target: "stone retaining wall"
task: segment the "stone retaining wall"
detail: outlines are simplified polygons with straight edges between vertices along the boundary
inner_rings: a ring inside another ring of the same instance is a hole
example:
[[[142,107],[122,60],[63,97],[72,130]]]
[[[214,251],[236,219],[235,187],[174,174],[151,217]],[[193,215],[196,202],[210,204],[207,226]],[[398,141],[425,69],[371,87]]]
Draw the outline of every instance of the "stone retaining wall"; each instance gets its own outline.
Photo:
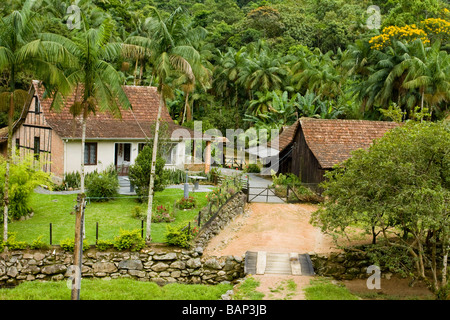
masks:
[[[246,195],[241,192],[236,194],[231,198],[228,201],[221,209],[218,215],[212,221],[208,221],[201,229],[199,233],[196,238],[196,246],[205,247],[211,238],[215,236],[237,216],[243,214],[246,202]]]
[[[159,250],[145,249],[138,252],[103,252],[91,249],[84,253],[82,271],[82,278],[96,277],[101,278],[120,278],[129,277],[144,281],[153,281],[159,284],[164,284],[173,282],[215,284],[225,281],[232,281],[243,276],[243,258],[231,256],[217,257],[202,257],[201,248],[190,250],[167,248]],[[73,263],[73,254],[58,250],[38,251],[22,250],[0,253],[0,286],[13,286],[23,281],[44,280],[63,280],[72,275],[69,268]]]
[[[135,252],[98,251],[91,248],[83,253],[82,277],[116,278],[129,277],[144,281],[154,281],[160,284],[175,282],[184,283],[192,283],[215,284],[225,281],[232,282],[244,276],[244,257],[231,256],[215,257],[202,257],[203,249],[211,238],[223,228],[236,216],[243,213],[246,200],[245,194],[239,192],[222,207],[216,218],[203,227],[196,239],[195,249],[188,250],[165,246],[157,245]],[[69,267],[73,264],[73,253],[63,251],[58,247],[54,247],[50,250],[20,250],[0,253],[0,286],[13,286],[23,281],[44,280],[62,280],[72,275]]]
[[[371,275],[366,272],[368,267],[373,264],[367,256],[365,252],[360,251],[344,250],[345,251],[340,253],[320,254],[309,254],[314,268],[315,274],[322,276],[328,276],[338,280],[366,279]],[[381,265],[381,278],[388,278],[392,276],[392,273],[384,270]]]

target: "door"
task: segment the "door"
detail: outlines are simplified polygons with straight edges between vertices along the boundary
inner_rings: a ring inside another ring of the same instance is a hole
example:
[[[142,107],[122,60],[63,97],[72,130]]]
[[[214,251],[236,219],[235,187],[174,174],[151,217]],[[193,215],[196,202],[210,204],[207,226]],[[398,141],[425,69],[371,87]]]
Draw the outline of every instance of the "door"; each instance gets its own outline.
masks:
[[[115,164],[118,175],[123,176],[127,176],[130,164],[131,158],[131,143],[115,143]]]

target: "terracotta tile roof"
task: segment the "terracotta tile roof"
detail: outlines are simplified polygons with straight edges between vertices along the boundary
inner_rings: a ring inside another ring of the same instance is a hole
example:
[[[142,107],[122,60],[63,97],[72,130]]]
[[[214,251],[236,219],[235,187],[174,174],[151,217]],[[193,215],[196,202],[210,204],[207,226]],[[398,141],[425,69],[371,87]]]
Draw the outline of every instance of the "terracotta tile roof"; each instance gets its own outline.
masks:
[[[307,145],[314,155],[323,169],[328,169],[350,157],[353,150],[360,149],[366,149],[377,139],[381,138],[386,132],[398,126],[396,122],[375,121],[359,120],[330,120],[306,118],[300,120],[300,126],[303,131]]]
[[[279,136],[278,146],[271,140],[268,144],[269,147],[277,148],[280,152],[281,151],[287,147],[288,145],[292,143],[296,132],[298,127],[299,121],[296,121],[295,123],[290,126],[289,126],[282,131]]]
[[[124,90],[132,106],[132,110],[121,109],[121,118],[115,118],[110,112],[104,111],[98,111],[95,115],[90,114],[86,122],[86,139],[142,139],[153,137],[154,125],[156,121],[159,103],[159,95],[155,87],[133,86],[123,86]],[[81,121],[75,121],[69,111],[70,106],[75,102],[76,94],[81,95],[81,89],[66,98],[64,107],[60,111],[50,110],[51,99],[43,99],[44,90],[39,81],[33,81],[33,85],[41,103],[41,108],[44,113],[44,117],[48,124],[61,138],[76,139],[81,139]],[[161,116],[162,121],[168,124],[169,134],[178,129],[187,129],[193,138],[194,131],[175,124],[171,118],[167,108],[163,108]]]

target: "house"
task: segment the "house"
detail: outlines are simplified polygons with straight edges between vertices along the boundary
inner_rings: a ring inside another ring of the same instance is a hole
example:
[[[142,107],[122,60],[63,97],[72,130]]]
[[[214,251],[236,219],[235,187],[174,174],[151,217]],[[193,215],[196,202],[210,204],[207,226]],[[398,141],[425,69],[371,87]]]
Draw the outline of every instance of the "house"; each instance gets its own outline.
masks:
[[[96,170],[101,171],[113,164],[121,175],[127,175],[129,166],[133,164],[139,152],[154,135],[154,125],[156,121],[159,103],[159,95],[155,87],[133,86],[123,86],[124,90],[132,106],[132,110],[121,110],[121,118],[114,117],[111,113],[98,111],[95,115],[91,114],[87,119],[85,152],[84,159],[81,159],[81,123],[80,118],[74,119],[69,110],[81,90],[77,89],[65,99],[65,105],[58,111],[51,109],[51,99],[44,97],[44,89],[39,81],[33,81],[29,92],[29,96],[19,119],[14,125],[13,134],[13,147],[16,153],[22,156],[31,153],[40,163],[43,171],[50,172],[55,176],[61,178],[67,173],[81,170],[81,161],[84,161],[86,173]],[[171,118],[167,108],[163,108],[161,118],[161,127],[165,134],[161,133],[160,138],[166,142],[166,168],[175,168],[184,169],[190,165],[194,158],[192,150],[196,150],[195,146],[206,140],[207,147],[203,161],[195,161],[197,167],[209,172],[210,158],[210,138],[202,134],[175,124]],[[4,145],[6,140],[2,136]]]
[[[324,173],[335,165],[351,157],[351,152],[357,149],[367,149],[375,140],[380,138],[388,131],[398,126],[400,124],[392,122],[359,120],[324,119],[306,118],[301,118],[281,133],[277,138],[278,160],[278,173],[293,173],[301,178],[302,182],[309,184],[313,187],[324,180]]]

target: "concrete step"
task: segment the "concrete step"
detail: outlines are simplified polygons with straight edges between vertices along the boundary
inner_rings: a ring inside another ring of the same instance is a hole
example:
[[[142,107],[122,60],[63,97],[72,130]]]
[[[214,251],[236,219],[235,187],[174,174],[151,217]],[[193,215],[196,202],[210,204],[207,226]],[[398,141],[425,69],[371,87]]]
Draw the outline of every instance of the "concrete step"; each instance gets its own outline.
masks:
[[[245,268],[244,272],[247,274],[270,274],[293,275],[314,275],[314,270],[310,258],[308,254],[288,253],[277,253],[260,251],[254,252],[247,251],[245,258]]]

